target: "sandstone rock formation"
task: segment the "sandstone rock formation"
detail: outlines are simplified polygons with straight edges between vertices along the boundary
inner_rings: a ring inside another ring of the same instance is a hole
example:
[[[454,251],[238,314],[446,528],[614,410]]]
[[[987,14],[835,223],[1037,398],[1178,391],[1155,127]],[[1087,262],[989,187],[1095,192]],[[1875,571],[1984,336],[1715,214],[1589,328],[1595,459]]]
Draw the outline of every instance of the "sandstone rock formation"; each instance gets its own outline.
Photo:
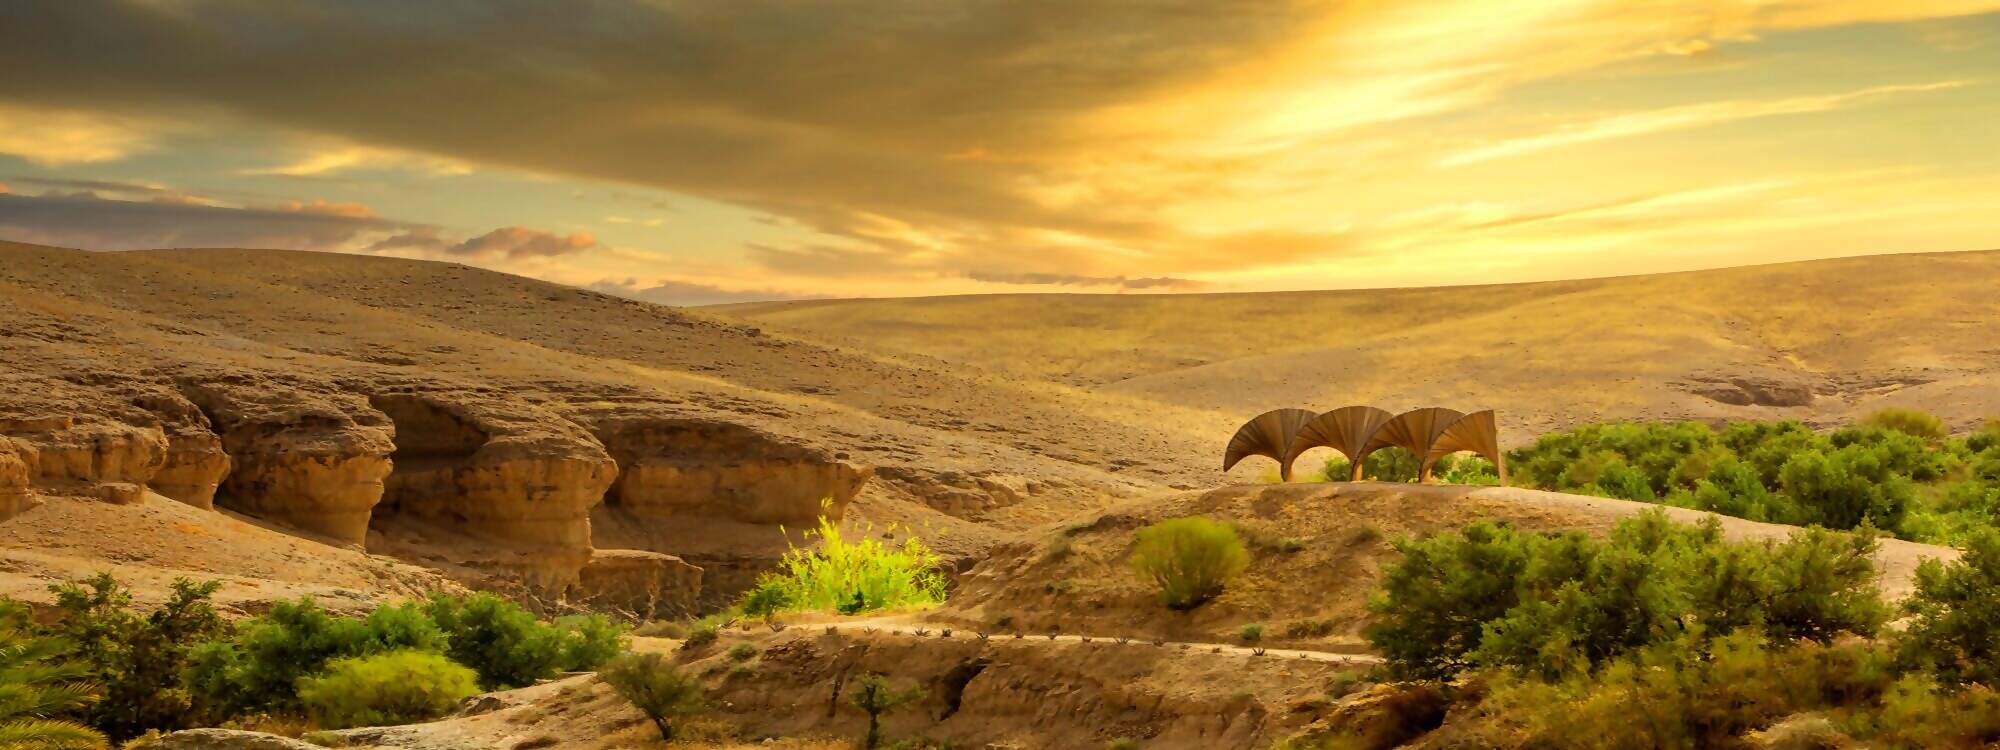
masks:
[[[640,517],[698,516],[727,518],[745,523],[811,526],[822,514],[837,520],[874,471],[817,446],[783,439],[749,426],[717,420],[598,410],[582,417],[617,462],[620,473],[605,502]]]
[[[638,550],[595,550],[580,573],[578,583],[571,589],[569,599],[573,602],[601,610],[612,610],[630,614],[642,619],[667,619],[693,614],[701,591],[703,569],[687,563],[677,556]]]
[[[22,458],[22,447],[10,439],[0,436],[0,520],[5,520],[33,506],[35,500],[32,491],[32,477],[28,462]]]
[[[372,509],[381,498],[394,445],[389,421],[352,394],[298,387],[268,378],[237,377],[223,380],[185,383],[182,389],[219,429],[223,448],[237,464],[221,485],[215,503],[255,516],[280,521],[348,544],[364,543]]]
[[[589,558],[592,545],[590,515],[616,476],[616,466],[595,439],[579,427],[552,414],[521,404],[494,404],[471,393],[382,393],[369,399],[394,424],[392,463],[377,519],[401,517],[449,527],[504,544],[520,554],[522,572],[536,587],[559,592],[571,583]]]

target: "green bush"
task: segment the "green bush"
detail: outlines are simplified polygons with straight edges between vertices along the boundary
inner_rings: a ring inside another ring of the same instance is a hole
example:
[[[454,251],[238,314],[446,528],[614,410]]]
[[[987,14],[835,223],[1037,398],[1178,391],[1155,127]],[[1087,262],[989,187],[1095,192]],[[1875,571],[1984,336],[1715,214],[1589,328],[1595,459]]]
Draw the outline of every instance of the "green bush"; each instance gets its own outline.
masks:
[[[1242,626],[1239,631],[1239,636],[1242,641],[1247,642],[1255,642],[1260,641],[1263,631],[1262,625],[1257,623],[1249,623]]]
[[[52,586],[60,616],[50,633],[75,645],[74,657],[90,668],[90,677],[102,687],[103,699],[81,714],[82,719],[115,741],[123,741],[152,730],[172,731],[192,727],[200,720],[191,692],[184,687],[181,674],[189,665],[192,645],[222,636],[228,627],[209,601],[219,582],[196,583],[186,579],[175,579],[169,599],[160,607],[144,614],[134,611],[130,595],[106,572],[85,581]]]
[[[807,535],[820,538],[817,549],[791,547],[780,561],[776,571],[763,575],[739,604],[746,615],[763,616],[786,610],[829,612],[851,614],[888,608],[925,607],[944,601],[946,580],[937,570],[941,558],[914,536],[905,537],[901,547],[891,547],[866,536],[858,542],[849,542],[831,519],[820,517],[818,528]]]
[[[684,672],[670,660],[657,653],[624,655],[606,664],[599,677],[649,719],[655,726],[663,741],[672,742],[681,717],[701,711],[704,706],[703,688],[698,680]]]
[[[563,630],[542,623],[521,607],[489,593],[479,593],[465,597],[434,595],[424,606],[424,610],[445,636],[447,657],[478,672],[479,686],[487,691],[520,687],[553,676],[564,668],[568,656],[569,640]]]
[[[1170,608],[1181,610],[1194,608],[1220,594],[1229,580],[1242,572],[1248,564],[1248,554],[1233,528],[1228,524],[1205,518],[1191,517],[1159,522],[1138,530],[1131,556],[1131,564],[1140,575],[1158,587],[1163,602]]]
[[[298,708],[296,684],[300,678],[320,671],[329,661],[395,650],[442,651],[446,637],[415,603],[381,606],[364,618],[337,617],[325,611],[307,597],[296,601],[279,601],[265,614],[241,624],[231,639],[205,642],[190,650],[186,679],[192,692],[208,709],[227,716],[264,711],[288,711]]]
[[[1723,540],[1717,523],[1684,527],[1655,512],[1621,522],[1602,543],[1574,532],[1551,535],[1526,533],[1482,522],[1424,539],[1397,542],[1404,558],[1390,568],[1370,609],[1378,616],[1366,635],[1399,675],[1438,679],[1475,666],[1516,668],[1551,677],[1588,672],[1601,663],[1644,646],[1692,632],[1723,633],[1745,628],[1771,638],[1827,641],[1844,634],[1871,635],[1886,618],[1886,610],[1873,586],[1872,538],[1820,530],[1801,530],[1784,543],[1733,543]]]
[[[601,614],[563,616],[555,621],[555,628],[563,634],[563,655],[561,669],[569,672],[592,671],[628,650],[630,645],[629,628]]]
[[[1953,684],[1976,683],[2000,687],[2000,605],[2000,533],[1988,531],[1972,538],[1961,558],[1947,565],[1934,559],[1922,562],[1916,572],[1914,593],[1903,604],[1909,619],[1899,644],[1901,654],[1906,661],[1935,671],[1944,680]]]
[[[737,643],[728,650],[728,655],[731,660],[740,662],[749,660],[756,657],[758,651],[756,647],[749,643]]]
[[[338,659],[329,663],[323,673],[299,680],[298,698],[314,721],[323,727],[336,728],[412,723],[435,719],[451,711],[461,700],[478,692],[475,672],[437,653],[408,650],[398,650],[368,656]]]

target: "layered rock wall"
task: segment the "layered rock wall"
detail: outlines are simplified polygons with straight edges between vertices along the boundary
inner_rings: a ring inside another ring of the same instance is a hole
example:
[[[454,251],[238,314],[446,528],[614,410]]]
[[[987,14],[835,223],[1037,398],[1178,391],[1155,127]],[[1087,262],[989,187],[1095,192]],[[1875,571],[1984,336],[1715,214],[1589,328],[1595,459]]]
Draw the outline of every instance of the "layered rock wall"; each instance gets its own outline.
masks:
[[[597,609],[624,612],[641,619],[669,619],[694,614],[703,583],[703,568],[692,565],[673,555],[637,550],[595,550],[580,574],[578,582],[569,592],[570,601]]]
[[[219,429],[221,446],[236,464],[215,495],[216,504],[251,515],[283,522],[349,544],[364,544],[372,510],[382,496],[394,446],[388,421],[351,395],[302,392],[271,383],[206,383],[185,385],[184,391]]]
[[[534,586],[558,592],[573,582],[589,558],[592,546],[590,515],[616,477],[617,467],[591,435],[560,417],[517,406],[501,412],[488,405],[444,395],[388,394],[371,397],[371,404],[388,416],[395,426],[393,462],[380,513],[444,525],[502,543],[518,554],[512,557]]]
[[[872,474],[873,468],[852,463],[825,449],[784,440],[746,425],[711,420],[618,414],[597,414],[588,424],[619,464],[619,476],[607,496],[607,502],[638,516],[704,516],[757,524],[811,525],[823,514],[837,520]]]

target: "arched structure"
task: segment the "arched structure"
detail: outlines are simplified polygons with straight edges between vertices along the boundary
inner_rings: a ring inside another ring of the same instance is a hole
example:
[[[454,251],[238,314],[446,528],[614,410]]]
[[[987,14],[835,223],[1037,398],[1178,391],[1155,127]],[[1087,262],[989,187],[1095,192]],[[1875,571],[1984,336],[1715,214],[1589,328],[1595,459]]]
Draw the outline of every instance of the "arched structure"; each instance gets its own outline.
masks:
[[[1227,447],[1222,469],[1226,472],[1246,456],[1263,455],[1279,462],[1281,478],[1289,482],[1294,461],[1311,447],[1331,447],[1349,459],[1352,481],[1361,477],[1365,460],[1373,451],[1392,446],[1408,449],[1419,461],[1419,482],[1430,480],[1432,467],[1439,458],[1462,451],[1475,453],[1492,462],[1503,486],[1508,476],[1497,433],[1497,419],[1492,409],[1467,414],[1441,407],[1421,408],[1395,415],[1371,406],[1347,406],[1317,415],[1305,409],[1276,409],[1258,416],[1240,427]]]
[[[1280,476],[1283,481],[1289,481],[1292,473],[1292,445],[1304,425],[1316,416],[1313,411],[1297,408],[1284,408],[1270,411],[1256,417],[1242,425],[1232,438],[1227,447],[1222,468],[1226,472],[1242,459],[1254,455],[1267,456],[1280,464]]]
[[[1412,410],[1398,415],[1382,426],[1364,449],[1364,454],[1386,447],[1394,446],[1408,449],[1419,461],[1419,482],[1428,481],[1431,465],[1441,453],[1433,453],[1438,440],[1463,414],[1454,410],[1438,407],[1429,407]]]
[[[1344,407],[1320,414],[1306,423],[1293,443],[1284,463],[1290,464],[1309,449],[1323,446],[1332,448],[1347,458],[1351,468],[1350,481],[1359,480],[1370,441],[1381,427],[1395,417],[1391,413],[1375,407],[1358,405]]]
[[[1504,486],[1507,482],[1507,469],[1497,438],[1497,419],[1494,411],[1489,409],[1466,414],[1450,425],[1433,446],[1431,462],[1438,457],[1462,451],[1472,452],[1485,458],[1494,464],[1500,483]],[[1429,461],[1424,467],[1424,473],[1428,475]]]

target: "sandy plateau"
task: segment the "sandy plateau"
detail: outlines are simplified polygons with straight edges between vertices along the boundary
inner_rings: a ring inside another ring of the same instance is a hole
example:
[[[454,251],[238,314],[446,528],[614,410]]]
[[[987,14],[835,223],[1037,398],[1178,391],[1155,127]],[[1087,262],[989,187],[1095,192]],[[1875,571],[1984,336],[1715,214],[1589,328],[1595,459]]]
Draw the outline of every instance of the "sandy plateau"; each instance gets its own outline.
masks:
[[[658,306],[453,264],[283,251],[190,250],[102,253],[0,243],[0,595],[46,605],[48,584],[109,570],[151,602],[178,576],[222,580],[217,599],[235,617],[305,594],[343,612],[435,591],[497,590],[549,614],[589,609],[664,620],[714,610],[740,593],[824,512],[857,534],[918,535],[947,555],[954,593],[942,608],[857,623],[808,620],[731,627],[720,643],[686,652],[721,707],[712,718],[765,747],[836,748],[865,721],[838,698],[852,675],[879,671],[929,688],[921,705],[890,717],[892,732],[991,748],[1094,748],[1116,737],[1145,738],[1147,748],[1260,748],[1306,725],[1372,720],[1369,694],[1337,703],[1325,696],[1366,668],[1365,601],[1392,553],[1387,540],[1484,518],[1599,534],[1647,505],[1526,490],[1380,484],[1253,484],[1271,464],[1256,459],[1226,476],[1214,468],[1234,426],[1267,407],[1438,406],[1499,409],[1504,443],[1576,423],[1615,418],[1797,418],[1825,425],[1886,404],[1923,407],[1961,427],[2000,411],[1998,252],[1874,257],[1684,274],[1478,288],[1239,295],[997,297],[780,303],[691,310]],[[476,698],[459,715],[431,724],[347,731],[351,745],[405,748],[646,747],[650,728],[592,674]],[[1124,565],[1132,528],[1192,512],[1231,519],[1248,534],[1256,564],[1241,583],[1191,615],[1162,610]],[[1952,550],[1892,541],[1878,555],[1885,592],[1905,594],[1916,562]],[[1791,528],[1723,518],[1732,538],[1781,538]],[[1270,628],[1264,653],[1229,643],[1248,622]],[[724,654],[739,642],[755,650],[752,670]],[[639,649],[673,650],[677,642],[640,638]]]

